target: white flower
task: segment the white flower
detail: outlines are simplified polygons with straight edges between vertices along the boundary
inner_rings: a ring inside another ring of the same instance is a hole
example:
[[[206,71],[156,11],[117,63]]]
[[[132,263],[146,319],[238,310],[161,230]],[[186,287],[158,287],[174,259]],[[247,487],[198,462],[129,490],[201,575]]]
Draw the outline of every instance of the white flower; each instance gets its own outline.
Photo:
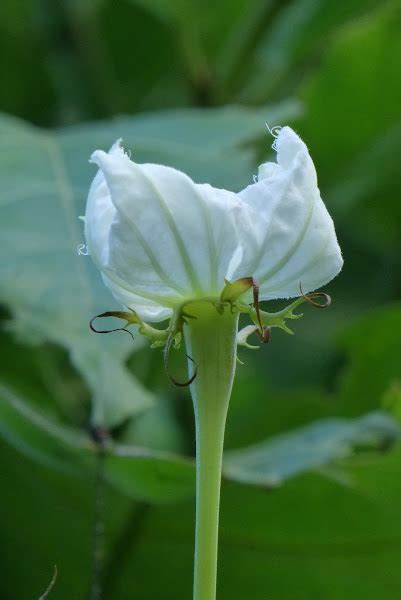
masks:
[[[226,279],[232,281],[244,277],[253,277],[260,285],[260,300],[300,296],[300,285],[305,294],[327,283],[339,273],[343,263],[332,220],[320,196],[315,169],[305,144],[288,126],[279,131],[274,145],[277,150],[277,163],[266,162],[259,167],[258,181],[237,194],[205,184],[196,184],[184,173],[166,166],[135,163],[125,154],[118,141],[108,153],[97,150],[90,159],[100,167],[89,192],[85,222],[85,231],[88,248],[107,285],[121,305],[136,311],[141,318],[148,321],[160,321],[170,317],[174,308],[190,299],[206,297],[219,297]]]

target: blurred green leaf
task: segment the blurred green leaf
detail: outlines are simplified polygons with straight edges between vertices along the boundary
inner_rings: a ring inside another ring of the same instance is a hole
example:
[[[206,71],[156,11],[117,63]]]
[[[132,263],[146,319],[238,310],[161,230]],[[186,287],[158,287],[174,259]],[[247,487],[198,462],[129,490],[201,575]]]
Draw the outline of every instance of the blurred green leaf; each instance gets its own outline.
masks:
[[[83,600],[88,599],[93,566],[94,515],[96,499],[94,471],[88,472],[85,478],[71,478],[25,458],[7,445],[0,442],[0,468],[4,484],[2,488],[0,519],[2,542],[7,549],[3,558],[4,575],[0,582],[0,597],[6,599],[39,598],[50,581],[55,564],[59,572],[56,583],[49,598]],[[104,541],[107,553],[112,546],[130,517],[133,506],[133,502],[107,488],[104,500],[107,507],[105,514],[105,525],[106,533]],[[29,561],[21,560],[21,556],[29,557]]]
[[[139,6],[128,0],[110,0],[105,2],[95,21],[87,20],[81,33],[81,46],[85,61],[87,72],[92,74],[93,90],[103,88],[105,114],[128,113],[172,107],[187,106],[191,99],[188,80],[176,42],[177,36],[174,27],[168,22],[155,16],[148,6]],[[85,42],[89,31],[98,50],[90,52]],[[71,22],[75,20],[74,15],[70,14]]]
[[[387,392],[389,384],[401,380],[401,363],[399,353],[399,345],[401,337],[401,304],[395,304],[368,312],[343,332],[340,338],[340,342],[345,349],[349,359],[340,381],[339,398],[338,397],[339,409],[350,415],[356,415],[375,408],[379,405],[383,395]]]
[[[357,450],[378,450],[389,447],[400,435],[400,429],[389,416],[381,413],[373,413],[354,421],[339,419],[323,420],[289,433],[274,437],[265,442],[238,450],[225,452],[223,474],[226,478],[243,483],[270,487],[278,485],[287,479],[308,471],[332,465],[334,461],[353,456]],[[21,452],[44,465],[70,473],[84,475],[93,465],[96,446],[87,435],[52,421],[31,408],[22,398],[4,386],[0,386],[0,435]],[[195,477],[194,461],[174,454],[142,447],[113,443],[106,448],[105,478],[119,491],[135,499],[159,503],[173,502],[194,495]]]
[[[392,0],[384,3],[365,17],[351,23],[339,32],[327,50],[320,68],[305,84],[302,91],[308,113],[313,117],[302,123],[302,130],[310,145],[320,149],[316,160],[321,177],[331,177],[335,182],[339,176],[339,169],[347,165],[350,158],[372,145],[375,139],[401,119],[401,109],[399,99],[401,95],[401,82],[398,75],[401,69],[401,40],[399,34],[401,23],[401,0]]]
[[[311,474],[291,480],[285,486],[269,491],[254,487],[225,484],[222,491],[218,591],[218,597],[224,600],[236,598],[302,600],[315,596],[327,600],[374,600],[378,597],[387,600],[397,597],[401,584],[401,574],[397,567],[401,556],[401,511],[398,499],[401,492],[401,453],[400,448],[383,456],[367,455],[353,466],[346,465],[352,476],[348,486],[340,486],[334,481]],[[126,547],[126,555],[122,557],[109,594],[114,598],[127,598],[134,593],[145,600],[162,596],[164,600],[186,599],[191,590],[194,509],[191,503],[168,507],[153,507],[146,517],[139,541],[136,537]],[[149,577],[149,565],[158,564],[158,578]],[[136,552],[134,561],[131,552]]]
[[[176,502],[184,498],[195,496],[195,474],[194,461],[164,452],[129,446],[115,445],[111,453],[107,458],[105,466],[105,477],[116,489],[130,497],[148,502],[165,503]]]
[[[105,4],[106,0],[66,0],[65,3],[69,10],[73,10],[86,16],[90,15],[96,11],[104,4]]]
[[[317,470],[338,460],[353,456],[359,450],[379,450],[390,446],[401,437],[401,430],[392,418],[386,414],[377,412],[352,421],[346,419],[334,418],[318,421],[312,424],[253,446],[225,453],[224,468],[224,475],[239,482],[270,487],[278,485],[288,478],[306,471]]]
[[[45,50],[41,43],[35,27],[36,19],[36,12],[39,8],[36,0],[3,0],[0,4],[0,74],[1,78],[0,95],[0,112],[10,112],[35,121],[41,123],[49,122],[53,116],[53,107],[55,100],[55,95],[47,65]]]
[[[401,206],[398,198],[399,190],[399,182],[398,178],[401,171],[401,154],[398,150],[401,146],[401,110],[399,120],[387,129],[380,131],[377,135],[368,145],[366,149],[352,157],[348,164],[338,173],[327,193],[327,200],[336,212],[338,220],[342,220],[349,236],[354,238],[354,243],[371,247],[382,252],[388,262],[388,252],[394,252],[392,262],[397,261],[400,246]],[[355,230],[350,224],[358,221],[359,227]],[[386,200],[381,203],[380,199]]]
[[[0,385],[0,436],[19,451],[33,460],[53,469],[72,475],[87,476],[93,468],[97,450],[95,444],[87,434],[56,422],[41,414],[30,406],[25,399],[5,386]],[[193,462],[166,452],[131,446],[112,444],[106,449],[105,477],[118,491],[131,497],[154,502],[171,502],[194,494],[195,474]]]
[[[103,341],[90,333],[88,327],[89,319],[109,306],[112,300],[88,260],[77,254],[77,247],[83,238],[82,227],[77,218],[82,213],[84,197],[80,196],[83,186],[89,184],[88,177],[82,178],[82,172],[79,168],[71,174],[64,154],[69,151],[57,135],[35,129],[5,116],[1,124],[0,144],[6,148],[0,166],[3,184],[1,207],[2,222],[1,253],[8,257],[0,269],[1,301],[11,309],[14,317],[13,328],[25,342],[49,340],[68,348],[72,360],[88,383],[94,395],[93,418],[95,423],[116,424],[129,415],[150,405],[152,397],[124,367],[124,361],[134,348],[132,342],[112,336]],[[77,154],[70,159],[86,161],[85,155]]]
[[[127,423],[118,437],[118,439],[122,444],[145,447],[157,450],[172,452],[178,454],[185,452],[186,446],[185,433],[177,420],[171,400],[167,395],[159,394],[158,400],[151,408],[132,419]],[[165,377],[164,370],[162,376]]]
[[[246,19],[249,12],[254,10],[259,4],[258,0],[222,0],[218,3],[199,0],[178,0],[174,2],[167,0],[131,0],[132,3],[141,7],[172,27],[172,34],[178,37],[184,57],[190,58],[200,54],[204,61],[206,60],[211,63],[205,66],[212,68],[213,60],[233,28],[243,19]]]
[[[390,384],[388,388],[384,393],[382,397],[382,404],[385,409],[389,411],[398,422],[401,422],[401,378],[399,379],[394,379]]]
[[[227,107],[219,109],[189,109],[155,112],[134,117],[117,117],[112,121],[101,122],[94,124],[83,124],[60,130],[63,142],[68,147],[67,164],[74,168],[74,177],[86,180],[80,191],[81,199],[87,194],[86,181],[89,180],[94,168],[87,165],[86,159],[96,147],[108,148],[115,139],[122,136],[124,145],[131,151],[133,159],[139,162],[157,162],[178,168],[186,172],[198,182],[207,182],[217,186],[237,190],[249,183],[255,170],[255,140],[265,139],[265,148],[270,147],[270,139],[267,134],[265,124],[267,120],[280,121],[290,120],[301,113],[301,104],[291,99],[279,104],[252,109],[240,107]],[[84,160],[78,163],[75,156],[78,149]]]
[[[399,449],[384,456],[366,456],[358,463],[346,467],[352,472],[352,485],[344,487],[322,477],[308,475],[292,480],[282,487],[271,491],[229,483],[224,483],[222,493],[218,593],[222,600],[245,597],[255,600],[265,600],[267,595],[285,600],[304,600],[312,594],[330,600],[342,598],[357,600],[396,599],[401,583],[401,576],[398,567],[401,554],[401,513],[398,499],[401,492],[401,455]],[[7,548],[3,561],[4,574],[0,582],[0,595],[5,598],[26,598],[39,596],[56,562],[60,571],[55,593],[60,600],[87,598],[93,513],[90,480],[71,485],[71,481],[24,460],[5,446],[0,453],[0,468],[7,484],[2,493],[1,523],[3,542]],[[142,599],[184,600],[191,593],[193,552],[194,500],[169,506],[152,506],[145,510],[119,496],[108,494],[106,501],[107,558],[112,558],[117,551],[118,560],[107,562],[107,598],[122,600],[137,596]],[[23,549],[32,559],[27,569],[17,559]],[[157,564],[157,577],[151,576]]]
[[[378,4],[373,0],[353,0],[335,4],[329,0],[293,0],[288,2],[277,2],[278,8],[268,26],[263,29],[260,41],[250,59],[242,89],[237,91],[242,101],[262,102],[271,97],[280,97],[286,93],[292,94],[301,81],[312,72],[319,71],[321,57],[345,25],[353,27],[355,22]]]
[[[44,416],[37,411],[12,390],[0,383],[0,436],[10,444],[25,455],[37,462],[44,465],[66,473],[76,475],[84,473],[84,463],[85,455],[90,449],[91,445],[88,437],[74,429],[62,426]]]

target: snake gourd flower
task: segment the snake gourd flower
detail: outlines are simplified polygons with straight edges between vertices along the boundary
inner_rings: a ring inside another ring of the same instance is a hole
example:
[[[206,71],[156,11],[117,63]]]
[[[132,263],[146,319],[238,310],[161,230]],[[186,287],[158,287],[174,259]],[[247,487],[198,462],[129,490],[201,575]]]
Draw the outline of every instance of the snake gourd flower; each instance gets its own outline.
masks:
[[[117,141],[108,153],[101,150],[94,152],[90,160],[99,167],[89,192],[85,220],[85,233],[88,250],[113,296],[125,309],[103,313],[100,317],[115,316],[126,320],[126,327],[132,324],[156,346],[164,347],[168,353],[172,345],[178,347],[184,337],[189,358],[189,381],[195,410],[197,449],[197,496],[194,600],[215,600],[216,589],[217,541],[221,470],[225,422],[235,372],[238,344],[251,347],[246,338],[256,331],[263,342],[269,339],[271,326],[291,332],[286,321],[301,316],[293,311],[306,300],[315,303],[313,292],[333,279],[341,270],[343,262],[332,220],[320,196],[315,167],[305,144],[290,127],[274,129],[277,161],[262,164],[253,183],[238,193],[195,182],[185,174],[171,167],[133,162]],[[282,310],[273,314],[260,309],[259,302],[264,300],[297,298]],[[237,332],[240,313],[248,314],[253,324]],[[152,325],[165,320],[169,321],[165,330]]]
[[[136,164],[124,151],[119,140],[108,153],[97,150],[90,159],[100,168],[89,191],[85,221],[87,247],[101,273],[105,283],[119,303],[138,314],[143,321],[156,322],[171,318],[175,308],[193,300],[208,297],[218,298],[226,282],[251,276],[258,283],[260,300],[300,296],[300,284],[305,294],[329,282],[342,268],[342,259],[332,220],[320,196],[315,168],[305,144],[291,128],[283,127],[276,137],[277,162],[266,162],[259,167],[257,181],[237,193],[194,182],[185,174],[170,167],[153,164]]]

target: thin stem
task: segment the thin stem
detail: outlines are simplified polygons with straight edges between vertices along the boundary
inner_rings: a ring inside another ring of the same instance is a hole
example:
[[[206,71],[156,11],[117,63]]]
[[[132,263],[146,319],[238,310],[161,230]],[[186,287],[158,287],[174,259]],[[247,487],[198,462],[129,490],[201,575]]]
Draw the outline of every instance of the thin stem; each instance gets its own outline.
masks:
[[[236,364],[236,337],[238,322],[238,314],[232,314],[230,309],[226,308],[223,314],[219,314],[213,306],[203,303],[198,305],[191,305],[187,310],[197,318],[189,320],[185,333],[188,352],[195,363],[198,374],[191,387],[195,415],[196,429],[197,473],[195,548],[194,581],[194,600],[215,600],[216,594],[219,510],[221,474],[225,424]],[[193,368],[190,362],[189,370]]]
[[[232,30],[217,60],[217,67],[221,90],[219,101],[223,102],[228,97],[241,91],[241,87],[249,73],[250,60],[265,36],[269,33],[269,29],[277,16],[288,4],[290,0],[275,0],[271,1],[259,0],[253,6]]]
[[[104,566],[103,589],[104,598],[114,598],[117,594],[117,589],[118,583],[121,579],[128,560],[132,560],[132,557],[140,541],[144,526],[151,506],[146,503],[135,503],[129,516],[124,522],[118,538],[111,550]]]

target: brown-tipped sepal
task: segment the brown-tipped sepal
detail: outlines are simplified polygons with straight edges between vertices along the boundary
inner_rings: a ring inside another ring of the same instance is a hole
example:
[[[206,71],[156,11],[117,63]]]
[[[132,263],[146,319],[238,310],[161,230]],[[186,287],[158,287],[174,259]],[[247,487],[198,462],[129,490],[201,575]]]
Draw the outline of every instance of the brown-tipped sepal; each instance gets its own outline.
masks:
[[[138,332],[151,341],[151,347],[158,347],[163,346],[166,344],[168,336],[168,330],[160,330],[153,327],[144,322],[134,311],[107,311],[92,318],[90,322],[90,329],[96,333],[109,333],[117,331],[125,331],[133,338],[132,332],[128,328],[129,325],[138,325]],[[101,330],[94,327],[94,321],[99,318],[107,318],[109,317],[119,318],[126,321],[126,323],[123,327]]]
[[[137,314],[133,311],[107,311],[93,317],[90,321],[89,326],[92,331],[96,333],[104,334],[113,332],[118,331],[124,331],[133,337],[132,333],[126,328],[132,324],[142,324],[142,321]],[[126,323],[123,327],[108,329],[103,329],[101,330],[94,327],[94,321],[100,318],[108,318],[110,317],[118,318],[126,321]]]
[[[223,303],[228,302],[233,304],[242,297],[241,296],[254,287],[254,281],[252,277],[244,277],[232,282],[226,280],[225,285],[220,295],[220,301]]]

